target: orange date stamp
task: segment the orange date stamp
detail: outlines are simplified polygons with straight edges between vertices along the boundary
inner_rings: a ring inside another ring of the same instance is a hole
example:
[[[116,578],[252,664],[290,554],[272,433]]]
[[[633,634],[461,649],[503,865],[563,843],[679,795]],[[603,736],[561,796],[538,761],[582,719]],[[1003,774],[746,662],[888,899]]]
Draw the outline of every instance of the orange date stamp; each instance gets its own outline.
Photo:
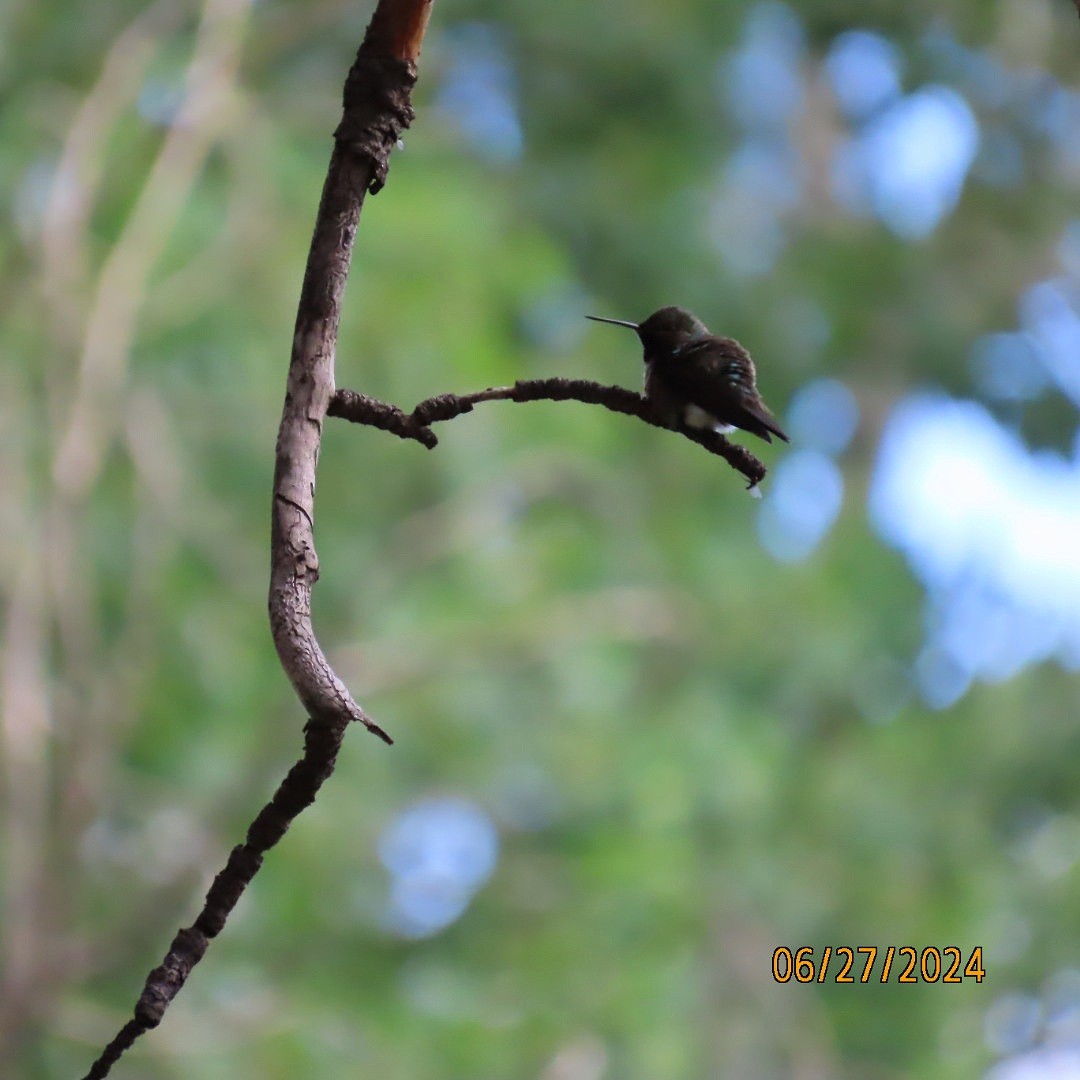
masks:
[[[772,977],[777,982],[859,984],[895,982],[901,984],[959,984],[969,980],[980,984],[986,976],[981,945],[974,947],[967,954],[958,946],[949,946],[941,949],[931,946],[920,949],[910,946],[824,947],[820,952],[810,945],[793,950],[786,946],[779,946],[772,953]]]

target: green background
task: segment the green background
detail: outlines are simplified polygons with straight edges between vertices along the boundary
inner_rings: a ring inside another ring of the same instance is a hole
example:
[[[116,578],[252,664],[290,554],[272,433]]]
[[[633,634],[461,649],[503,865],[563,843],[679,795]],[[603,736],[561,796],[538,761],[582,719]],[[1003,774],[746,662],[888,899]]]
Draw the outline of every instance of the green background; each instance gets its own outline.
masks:
[[[934,31],[1009,70],[1076,86],[1078,25],[1072,5],[1038,0],[905,5],[809,0],[771,14],[794,27],[802,107],[780,125],[803,176],[798,195],[776,212],[784,244],[759,274],[724,253],[740,209],[717,197],[743,132],[723,91],[723,74],[762,6],[699,0],[533,4],[438,0],[422,58],[416,118],[383,192],[364,207],[341,330],[337,383],[410,408],[423,397],[556,374],[638,387],[639,349],[627,333],[583,322],[585,312],[635,319],[675,301],[753,349],[763,393],[781,419],[798,388],[819,377],[844,381],[861,407],[856,438],[838,460],[846,494],[836,525],[806,559],[777,562],[759,541],[757,504],[727,465],[678,437],[586,405],[491,403],[441,428],[436,451],[336,421],[325,429],[317,495],[316,630],[340,674],[397,745],[351,731],[334,778],[279,845],[165,1019],[114,1071],[115,1077],[625,1080],[966,1077],[1077,1030],[1080,932],[1077,682],[1054,662],[973,687],[948,709],[926,708],[910,675],[927,627],[924,587],[869,523],[866,500],[882,429],[896,403],[921,386],[978,398],[967,356],[979,335],[1015,327],[1018,295],[1054,269],[1078,187],[1051,140],[1003,106],[989,117],[1020,149],[1021,177],[1003,186],[970,176],[956,208],[925,238],[904,237],[831,197],[830,158],[847,129],[822,63],[836,35],[859,26],[888,36],[904,61],[904,90],[962,80],[927,42]],[[277,663],[265,618],[271,473],[296,301],[343,82],[371,6],[223,0],[93,4],[15,0],[0,10],[0,579],[3,595],[0,1038],[5,1076],[76,1077],[128,1016],[144,979],[298,752],[303,716]],[[456,921],[423,937],[394,931],[380,840],[408,809],[441,798],[465,800],[496,830],[498,861]],[[776,985],[769,965],[776,946],[982,946],[987,977],[981,985]],[[1051,390],[1010,418],[1031,446],[1066,452],[1076,428],[1075,405]],[[496,72],[476,102],[458,95],[480,51]],[[772,469],[795,451],[743,437]],[[510,101],[493,135],[484,101]]]

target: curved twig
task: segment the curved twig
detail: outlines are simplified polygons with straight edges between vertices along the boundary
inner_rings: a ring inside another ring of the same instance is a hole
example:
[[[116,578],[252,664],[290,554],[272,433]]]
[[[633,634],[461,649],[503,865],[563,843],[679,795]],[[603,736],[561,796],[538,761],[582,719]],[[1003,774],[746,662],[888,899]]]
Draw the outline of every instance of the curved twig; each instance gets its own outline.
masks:
[[[391,738],[365,714],[326,660],[311,625],[311,591],[319,573],[313,533],[315,480],[323,419],[334,391],[333,368],[341,304],[360,210],[366,193],[378,191],[385,181],[390,153],[413,116],[409,95],[416,80],[416,64],[432,0],[380,0],[345,85],[343,112],[319,208],[299,304],[282,419],[277,440],[271,536],[270,622],[281,662],[307,712],[303,754],[250,827],[244,843],[236,847],[208,891],[203,908],[192,926],[178,931],[162,964],[150,972],[132,1016],[92,1066],[85,1080],[100,1080],[140,1035],[156,1026],[261,865],[264,853],[280,840],[293,820],[311,802],[332,771],[349,721],[358,720],[388,743]]]
[[[633,416],[654,427],[674,430],[724,459],[747,479],[749,488],[755,488],[768,473],[764,464],[751,452],[714,431],[681,425],[673,429],[644,396],[621,387],[604,385],[588,380],[575,380],[557,377],[537,380],[522,380],[509,387],[494,387],[464,395],[449,393],[429,398],[417,405],[411,414],[406,414],[396,407],[349,390],[336,390],[326,414],[389,431],[404,439],[413,439],[432,449],[438,441],[430,428],[431,423],[447,421],[471,411],[476,403],[506,399],[521,403],[541,400],[562,401],[570,400],[602,406],[612,411]]]

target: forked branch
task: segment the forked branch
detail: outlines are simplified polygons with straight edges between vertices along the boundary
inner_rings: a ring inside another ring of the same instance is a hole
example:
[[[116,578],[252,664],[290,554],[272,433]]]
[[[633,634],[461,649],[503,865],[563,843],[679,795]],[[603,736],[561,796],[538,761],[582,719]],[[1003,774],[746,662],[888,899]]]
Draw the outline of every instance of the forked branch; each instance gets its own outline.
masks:
[[[325,416],[342,416],[433,447],[438,443],[430,425],[459,416],[483,401],[576,400],[630,415],[656,427],[667,427],[648,400],[628,390],[581,380],[554,379],[523,381],[462,396],[447,394],[423,401],[411,414],[355,392],[334,389],[334,366],[341,307],[358,220],[366,194],[377,192],[385,184],[390,153],[413,117],[410,95],[416,80],[416,62],[433,0],[380,0],[346,82],[343,111],[319,207],[298,308],[282,418],[277,439],[272,512],[269,611],[272,632],[281,663],[307,713],[303,753],[214,880],[194,925],[178,931],[162,963],[151,971],[131,1017],[92,1066],[85,1080],[100,1080],[140,1035],[156,1026],[261,866],[264,854],[278,842],[332,772],[348,725],[355,720],[388,743],[392,740],[359,706],[327,661],[311,625],[311,593],[320,572],[314,537],[316,472]],[[754,486],[765,476],[765,468],[752,454],[713,432],[682,427],[679,432],[724,458]]]

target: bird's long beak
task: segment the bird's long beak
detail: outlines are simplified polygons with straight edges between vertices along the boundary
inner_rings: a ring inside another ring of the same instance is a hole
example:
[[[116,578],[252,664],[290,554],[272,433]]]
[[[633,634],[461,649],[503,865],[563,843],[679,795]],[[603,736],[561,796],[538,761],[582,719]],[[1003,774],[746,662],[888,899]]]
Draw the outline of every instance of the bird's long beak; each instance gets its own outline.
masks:
[[[637,331],[639,328],[639,324],[630,321],[587,315],[586,318],[594,321],[627,327]]]

